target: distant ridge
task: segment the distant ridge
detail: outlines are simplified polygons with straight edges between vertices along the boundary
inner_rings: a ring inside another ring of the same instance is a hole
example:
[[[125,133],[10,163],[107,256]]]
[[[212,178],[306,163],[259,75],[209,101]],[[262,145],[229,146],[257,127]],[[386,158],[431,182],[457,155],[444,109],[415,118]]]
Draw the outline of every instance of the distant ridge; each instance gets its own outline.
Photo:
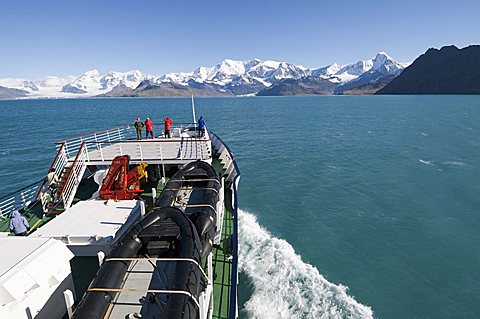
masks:
[[[0,86],[0,99],[12,99],[21,97],[25,97],[29,92],[24,90],[8,88]]]
[[[319,77],[309,76],[297,80],[295,79],[284,79],[280,80],[275,83],[270,87],[264,89],[257,93],[257,96],[276,96],[299,95],[333,95],[336,84],[329,81]]]
[[[440,50],[432,48],[428,49],[424,54],[419,57],[397,77],[387,84],[384,88],[379,90],[376,94],[480,94],[480,45],[473,45],[460,49],[452,45],[443,47]]]

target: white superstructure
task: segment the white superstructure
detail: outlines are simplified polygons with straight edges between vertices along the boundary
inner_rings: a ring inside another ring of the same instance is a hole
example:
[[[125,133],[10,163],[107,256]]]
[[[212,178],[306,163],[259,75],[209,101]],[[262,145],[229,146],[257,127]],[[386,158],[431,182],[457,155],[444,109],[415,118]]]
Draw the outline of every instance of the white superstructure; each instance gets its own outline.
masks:
[[[70,261],[75,255],[60,241],[48,238],[8,237],[0,237],[0,250],[3,256],[0,260],[0,318],[60,318],[66,311],[63,293],[66,289],[74,291],[70,265]]]
[[[144,211],[144,203],[138,200],[107,201],[101,200],[90,200],[79,202],[55,218],[54,222],[47,223],[29,236],[33,238],[54,238],[61,241],[77,256],[95,256],[100,250],[107,254],[115,242],[134,222],[138,220]]]

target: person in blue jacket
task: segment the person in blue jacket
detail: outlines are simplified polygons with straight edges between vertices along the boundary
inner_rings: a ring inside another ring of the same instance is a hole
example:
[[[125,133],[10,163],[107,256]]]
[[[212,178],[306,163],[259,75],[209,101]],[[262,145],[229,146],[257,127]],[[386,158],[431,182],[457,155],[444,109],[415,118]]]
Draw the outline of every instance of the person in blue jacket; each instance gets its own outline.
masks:
[[[197,122],[199,131],[199,136],[202,137],[204,136],[205,132],[205,128],[206,124],[204,118],[203,120],[203,116],[200,116],[200,117]]]
[[[22,216],[20,214],[17,210],[13,210],[10,217],[9,227],[12,232],[17,236],[26,236],[28,231],[30,230],[30,227],[26,219]]]

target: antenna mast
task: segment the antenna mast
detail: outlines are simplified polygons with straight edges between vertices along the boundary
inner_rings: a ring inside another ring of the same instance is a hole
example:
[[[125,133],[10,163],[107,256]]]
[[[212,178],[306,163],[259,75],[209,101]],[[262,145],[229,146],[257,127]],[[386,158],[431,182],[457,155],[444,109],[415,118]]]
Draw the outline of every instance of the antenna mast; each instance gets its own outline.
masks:
[[[196,126],[196,122],[195,107],[193,93],[191,96],[192,114],[193,112],[193,121],[195,124],[195,128]]]

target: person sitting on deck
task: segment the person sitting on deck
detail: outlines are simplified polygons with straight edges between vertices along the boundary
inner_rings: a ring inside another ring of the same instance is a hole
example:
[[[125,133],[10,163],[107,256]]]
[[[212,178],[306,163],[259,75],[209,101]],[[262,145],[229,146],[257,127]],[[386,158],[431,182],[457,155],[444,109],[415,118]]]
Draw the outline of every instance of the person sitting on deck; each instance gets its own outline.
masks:
[[[59,182],[58,176],[57,176],[55,172],[55,168],[51,168],[50,172],[47,174],[46,181],[48,185],[48,188],[53,199],[57,191],[57,186]]]
[[[145,124],[140,121],[140,118],[137,118],[135,124],[134,122],[135,129],[136,127],[137,140],[141,140],[142,138],[142,129],[144,125]]]
[[[146,139],[148,139],[148,138],[149,132],[153,140],[155,138],[153,132],[153,122],[148,118],[147,117],[145,121],[146,131]]]
[[[204,118],[203,120],[203,116],[200,116],[200,117],[197,122],[198,126],[199,134],[200,137],[203,137],[205,134],[205,128],[206,124]]]
[[[17,210],[15,210],[11,212],[9,226],[10,230],[17,236],[26,236],[28,231],[30,230],[30,227],[26,219],[22,216],[20,214]]]
[[[165,127],[165,131],[164,136],[169,138],[171,137],[170,132],[171,124],[172,126],[173,122],[170,118],[166,117],[167,118],[164,118]]]

